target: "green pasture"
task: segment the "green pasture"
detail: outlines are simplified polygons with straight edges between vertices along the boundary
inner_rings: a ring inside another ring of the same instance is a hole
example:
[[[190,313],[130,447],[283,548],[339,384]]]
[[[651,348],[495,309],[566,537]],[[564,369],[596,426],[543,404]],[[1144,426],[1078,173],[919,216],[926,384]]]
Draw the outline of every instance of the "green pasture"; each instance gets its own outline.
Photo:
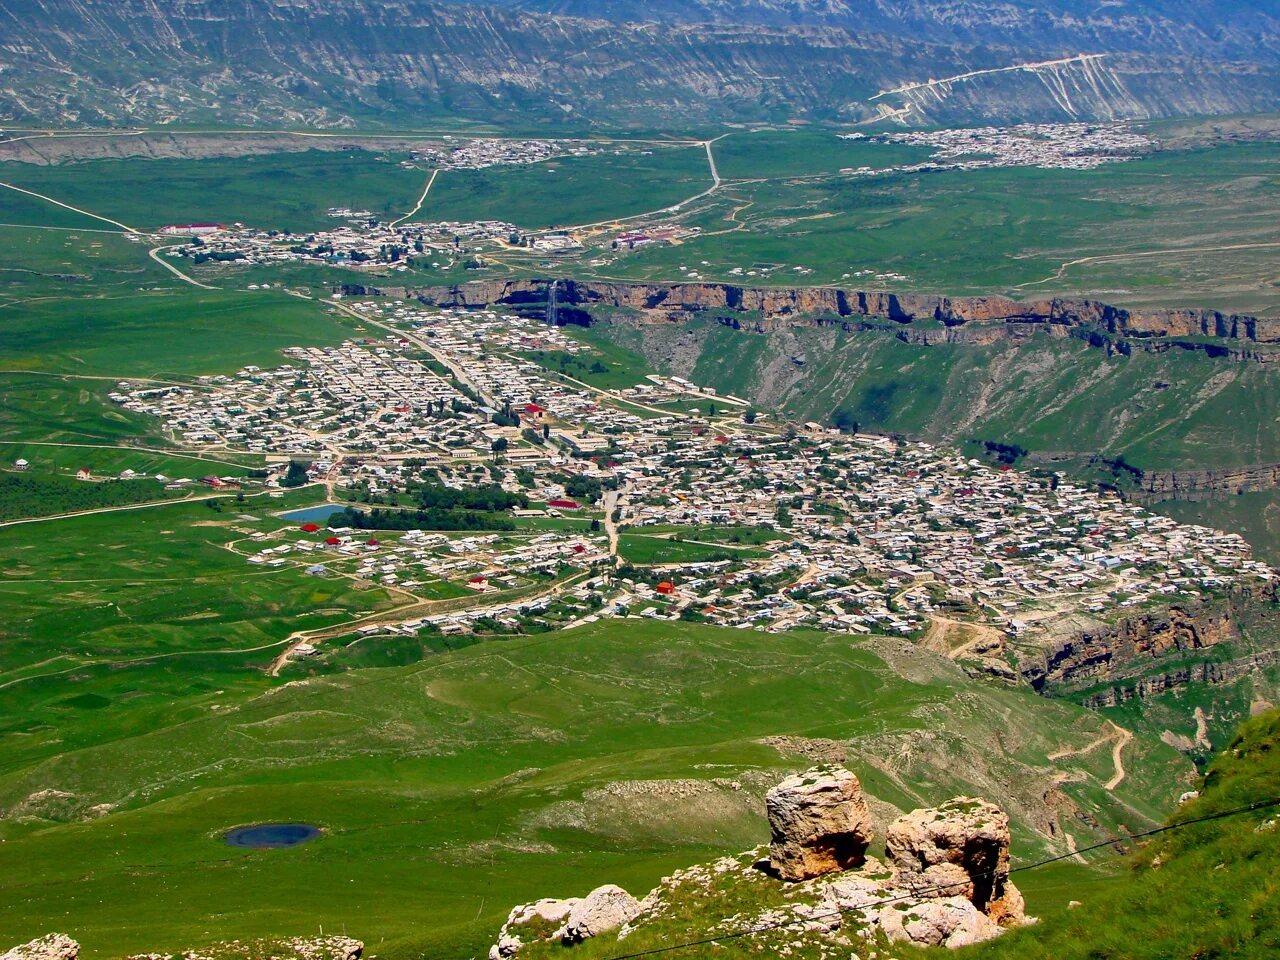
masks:
[[[607,881],[641,892],[674,868],[754,846],[768,837],[758,800],[765,785],[808,761],[780,754],[758,738],[779,733],[850,740],[870,790],[899,804],[933,802],[957,793],[996,789],[987,771],[1016,769],[1034,785],[1048,753],[1063,742],[1084,743],[1096,735],[1100,721],[1083,711],[1015,691],[978,689],[953,668],[896,665],[894,650],[810,632],[782,635],[628,621],[529,638],[484,642],[410,666],[319,677],[255,695],[252,681],[230,684],[217,672],[187,679],[203,687],[174,707],[172,724],[138,710],[133,728],[98,720],[92,741],[42,757],[23,741],[41,732],[13,733],[0,783],[0,807],[26,814],[0,822],[0,937],[18,943],[47,928],[67,929],[91,957],[192,946],[215,940],[341,931],[362,937],[383,957],[464,957],[482,954],[512,903],[575,894]],[[1132,759],[1143,773],[1121,807],[1093,785],[1109,768],[1109,757],[1084,755],[1071,764],[1081,783],[1063,785],[1103,822],[1147,822],[1166,808],[1168,788],[1150,789],[1176,756],[1162,745],[1143,743]],[[231,851],[219,839],[232,826],[265,821],[303,821],[325,828],[321,840],[286,851]],[[110,716],[83,686],[66,677],[41,689],[66,712]],[[902,760],[884,737],[926,728],[949,731],[935,746]],[[1021,732],[1014,742],[975,736],[995,715]],[[647,782],[673,779],[706,783],[685,800]],[[1023,856],[1045,847],[1029,822],[1018,821]],[[123,697],[130,673],[118,670],[99,697]],[[739,778],[743,791],[717,785],[712,778]],[[610,783],[638,782],[631,791],[610,792]]]
[[[345,153],[314,151],[233,158],[96,160],[53,166],[5,163],[1,179],[146,232],[165,225],[213,221],[303,232],[340,224],[325,213],[332,206],[368,211],[381,220],[395,219],[412,209],[427,179],[422,172],[399,167],[402,156],[355,150]],[[0,220],[10,220],[4,204],[15,202],[0,194]],[[14,211],[28,218],[39,217],[39,210]],[[53,223],[48,219],[24,219],[12,222]]]
[[[656,145],[609,147],[600,155],[585,157],[572,157],[523,166],[494,167],[482,170],[445,170],[439,175],[419,217],[424,220],[475,220],[494,219],[510,222],[523,229],[562,227],[617,219],[657,210],[695,195],[712,185],[705,150],[699,145]]]

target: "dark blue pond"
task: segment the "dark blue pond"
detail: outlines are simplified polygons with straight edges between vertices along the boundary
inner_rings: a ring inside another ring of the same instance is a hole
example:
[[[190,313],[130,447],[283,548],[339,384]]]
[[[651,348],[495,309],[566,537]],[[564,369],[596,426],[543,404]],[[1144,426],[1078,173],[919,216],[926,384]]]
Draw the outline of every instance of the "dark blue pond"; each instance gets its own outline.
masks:
[[[291,847],[311,840],[320,835],[321,831],[316,827],[305,824],[261,824],[236,829],[227,833],[224,838],[226,843],[234,847],[261,849],[271,849]]]

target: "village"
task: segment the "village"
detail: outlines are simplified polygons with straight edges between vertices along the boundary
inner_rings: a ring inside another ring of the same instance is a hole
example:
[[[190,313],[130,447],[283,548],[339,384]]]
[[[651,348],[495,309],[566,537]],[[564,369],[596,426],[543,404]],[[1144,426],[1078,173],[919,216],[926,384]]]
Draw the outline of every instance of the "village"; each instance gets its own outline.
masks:
[[[798,628],[919,638],[940,621],[979,626],[1011,644],[1073,613],[1102,620],[1275,577],[1240,537],[1175,522],[1053,474],[1024,472],[923,443],[771,419],[745,402],[678,377],[635,371],[633,386],[604,389],[579,378],[610,369],[589,343],[540,319],[492,310],[436,309],[406,301],[339,298],[337,305],[378,334],[332,347],[288,349],[289,364],[159,388],[119,383],[111,398],[125,409],[163,419],[175,439],[195,448],[264,453],[272,463],[265,486],[322,484],[331,507],[307,522],[259,532],[231,546],[252,566],[299,566],[315,577],[341,576],[388,589],[408,602],[406,615],[361,627],[363,634],[521,633],[626,616],[687,620],[774,632]],[[974,651],[991,673],[1003,670],[991,644]]]
[[[1151,150],[1151,141],[1123,124],[1041,123],[1010,126],[895,132],[871,136],[863,133],[844,134],[841,139],[893,143],[929,148],[934,151],[930,162],[891,168],[893,172],[921,172],[945,169],[962,170],[1020,166],[1054,169],[1090,170],[1106,164],[1135,159]],[[867,175],[887,172],[867,167],[843,171]]]

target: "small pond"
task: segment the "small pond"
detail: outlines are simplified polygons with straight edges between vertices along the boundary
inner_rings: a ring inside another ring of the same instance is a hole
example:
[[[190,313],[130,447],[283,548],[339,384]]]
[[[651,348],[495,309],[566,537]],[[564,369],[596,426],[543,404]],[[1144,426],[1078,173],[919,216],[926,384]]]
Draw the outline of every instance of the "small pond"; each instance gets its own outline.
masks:
[[[273,849],[291,847],[304,843],[319,836],[322,831],[312,825],[295,823],[276,823],[274,824],[262,824],[235,829],[225,834],[224,839],[227,844],[236,847],[260,849]]]
[[[315,506],[286,512],[279,515],[282,519],[298,522],[324,524],[334,515],[339,513],[346,509],[345,505],[337,504],[323,504]]]

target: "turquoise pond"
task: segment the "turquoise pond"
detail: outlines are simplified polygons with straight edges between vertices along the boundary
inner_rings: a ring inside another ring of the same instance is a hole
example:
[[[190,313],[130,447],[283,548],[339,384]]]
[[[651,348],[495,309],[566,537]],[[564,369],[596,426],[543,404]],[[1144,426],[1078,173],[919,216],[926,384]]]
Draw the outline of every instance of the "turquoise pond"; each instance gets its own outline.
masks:
[[[290,511],[279,515],[282,519],[305,523],[309,522],[320,524],[324,524],[334,515],[346,509],[345,505],[335,504],[324,504],[316,506]]]

